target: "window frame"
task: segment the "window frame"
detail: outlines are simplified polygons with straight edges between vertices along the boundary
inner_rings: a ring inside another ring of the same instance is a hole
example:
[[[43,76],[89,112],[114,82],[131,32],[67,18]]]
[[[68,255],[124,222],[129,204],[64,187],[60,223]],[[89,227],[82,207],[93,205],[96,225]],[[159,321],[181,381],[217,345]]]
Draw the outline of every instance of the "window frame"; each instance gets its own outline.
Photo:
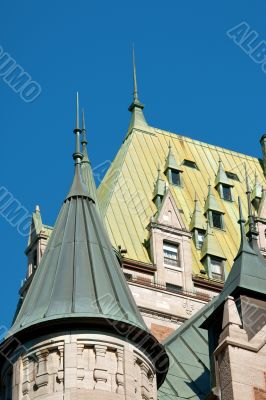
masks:
[[[210,217],[211,225],[212,228],[221,230],[225,230],[224,220],[224,216],[223,213],[222,213],[218,211],[212,210],[208,213],[210,213]],[[219,227],[214,225],[214,220],[213,215],[215,214],[220,216],[220,221],[221,223]]]
[[[163,240],[163,263],[164,267],[169,268],[167,269],[181,270],[180,250],[180,243]],[[174,264],[169,263],[169,265],[166,261],[166,259],[170,260],[172,259],[171,257],[167,257],[165,253],[165,249],[167,251],[165,248],[165,246],[169,246],[171,251],[171,247],[176,249],[176,252],[171,252],[177,254],[176,255],[176,263]]]
[[[234,201],[233,196],[232,190],[232,186],[226,184],[220,183],[219,186],[219,190],[221,199],[226,200],[224,201],[232,202]],[[229,195],[228,199],[224,194],[224,191],[225,189],[228,190]]]
[[[229,171],[225,171],[225,173],[228,179],[240,182],[238,175],[234,173]]]
[[[225,279],[225,264],[223,259],[215,256],[208,256],[208,270],[209,274],[208,274],[211,279],[219,280],[220,281],[224,281]],[[217,264],[215,265],[218,265],[218,262],[221,270],[221,274],[217,274],[213,271],[212,267],[216,264],[211,263],[216,260]],[[222,277],[220,278],[214,275],[219,275]]]
[[[189,168],[199,170],[198,166],[196,162],[192,160],[184,159],[182,163],[182,165],[183,165]]]
[[[195,237],[195,241],[196,247],[198,250],[201,250],[204,242],[205,232],[204,230],[196,229],[195,230],[195,234],[194,232]],[[202,243],[200,240],[199,242],[199,237],[201,234],[203,238]]]

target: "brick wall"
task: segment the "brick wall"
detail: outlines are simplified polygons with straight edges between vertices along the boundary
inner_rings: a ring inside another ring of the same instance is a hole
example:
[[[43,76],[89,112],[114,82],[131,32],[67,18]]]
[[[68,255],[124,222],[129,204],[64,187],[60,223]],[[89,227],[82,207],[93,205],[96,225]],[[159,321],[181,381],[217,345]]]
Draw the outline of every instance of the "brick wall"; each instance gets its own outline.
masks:
[[[151,326],[151,330],[152,334],[156,337],[159,342],[161,342],[167,338],[167,337],[175,330],[169,327],[165,327],[165,326],[152,323]]]

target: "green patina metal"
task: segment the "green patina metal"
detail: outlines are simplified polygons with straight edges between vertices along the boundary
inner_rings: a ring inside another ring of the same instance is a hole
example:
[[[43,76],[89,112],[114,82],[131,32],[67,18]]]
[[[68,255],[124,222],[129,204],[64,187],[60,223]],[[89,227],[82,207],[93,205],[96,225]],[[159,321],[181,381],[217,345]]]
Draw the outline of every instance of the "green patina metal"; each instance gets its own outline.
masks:
[[[217,202],[215,197],[210,183],[209,182],[208,189],[208,195],[205,204],[204,211],[205,215],[209,210],[213,211],[217,211],[224,214],[224,211],[221,206],[219,206],[218,202]]]
[[[191,220],[190,224],[190,228],[191,232],[193,229],[203,230],[206,231],[206,219],[202,212],[202,211],[198,200],[196,196],[195,200],[195,204],[194,209]]]

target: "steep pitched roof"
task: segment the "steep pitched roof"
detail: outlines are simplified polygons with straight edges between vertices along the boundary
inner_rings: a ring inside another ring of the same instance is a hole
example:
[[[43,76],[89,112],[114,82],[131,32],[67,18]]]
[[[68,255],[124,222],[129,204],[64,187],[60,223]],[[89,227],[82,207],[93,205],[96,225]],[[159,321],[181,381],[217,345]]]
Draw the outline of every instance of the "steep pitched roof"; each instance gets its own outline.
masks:
[[[195,315],[188,320],[170,336],[164,342],[165,347],[169,357],[171,367],[164,383],[159,390],[158,400],[183,400],[187,399],[202,400],[206,398],[210,391],[210,365],[209,358],[208,335],[207,331],[201,328],[200,326],[212,312],[216,298],[197,312]]]
[[[218,160],[221,158],[225,170],[236,174],[239,180],[234,180],[233,195],[235,199],[239,194],[242,199],[246,199],[245,175],[244,164],[246,162],[249,175],[257,171],[260,183],[265,180],[259,159],[214,146],[186,137],[151,127],[140,128],[136,127],[123,143],[116,157],[112,163],[98,190],[98,196],[112,244],[116,247],[120,245],[127,250],[127,258],[141,262],[150,264],[151,260],[146,248],[143,244],[150,234],[146,228],[157,209],[153,201],[154,182],[157,178],[157,164],[164,165],[168,152],[169,140],[175,154],[178,154],[180,161],[186,159],[195,161],[199,169],[194,169],[182,165],[184,171],[182,175],[182,187],[172,186],[172,193],[178,209],[182,209],[185,223],[189,226],[194,207],[195,192],[202,207],[208,192],[209,179],[214,186]],[[221,199],[217,191],[212,191],[219,208],[224,214],[225,231],[215,229],[213,233],[216,240],[224,250],[228,272],[237,252],[240,236],[237,223],[238,215],[237,202],[226,202]],[[194,274],[199,274],[203,267],[200,261],[201,255],[192,242],[193,268]],[[248,214],[246,202],[244,208],[244,215]]]
[[[77,139],[77,149],[73,156],[75,160],[75,174],[70,191],[63,204],[43,258],[35,275],[18,314],[8,335],[13,335],[23,330],[54,320],[85,318],[108,319],[126,323],[146,331],[147,329],[124,277],[96,207],[93,195],[84,184],[81,176],[80,163],[82,156],[79,150],[79,139]],[[78,134],[80,130],[76,128],[74,133]]]

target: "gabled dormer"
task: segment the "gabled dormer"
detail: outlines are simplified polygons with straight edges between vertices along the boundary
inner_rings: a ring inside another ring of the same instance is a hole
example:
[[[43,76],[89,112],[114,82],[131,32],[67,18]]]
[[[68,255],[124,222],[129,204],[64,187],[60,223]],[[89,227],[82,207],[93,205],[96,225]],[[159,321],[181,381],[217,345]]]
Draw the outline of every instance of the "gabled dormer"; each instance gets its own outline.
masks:
[[[169,184],[172,185],[181,187],[182,185],[182,175],[183,171],[181,167],[180,168],[180,163],[178,163],[176,158],[172,150],[171,144],[169,142],[169,148],[168,155],[166,161],[165,168],[164,172],[167,177]]]
[[[233,201],[233,194],[232,189],[234,186],[228,178],[223,167],[221,159],[219,159],[219,165],[215,181],[215,187],[217,190],[219,194],[221,199],[228,201]]]
[[[207,224],[207,228],[202,247],[201,254],[201,261],[203,264],[206,272],[209,278],[221,281],[225,280],[225,261],[226,259],[220,246],[208,222]]]
[[[198,200],[196,196],[195,200],[195,204],[193,213],[191,218],[190,227],[190,231],[192,232],[194,241],[196,248],[200,250],[202,247],[206,230],[207,225],[206,222],[206,218],[203,213]]]
[[[209,182],[208,191],[208,195],[205,204],[204,210],[204,214],[208,220],[211,228],[219,229],[221,230],[225,230],[224,217],[224,212],[223,210],[218,203],[213,192],[212,188],[210,183]]]
[[[159,283],[166,286],[169,284],[177,290],[193,290],[192,275],[191,234],[185,225],[181,210],[177,206],[170,188],[168,188],[164,196],[160,207],[156,215],[152,218],[148,228],[150,232],[150,250],[153,262],[157,270],[156,274],[156,278]]]

